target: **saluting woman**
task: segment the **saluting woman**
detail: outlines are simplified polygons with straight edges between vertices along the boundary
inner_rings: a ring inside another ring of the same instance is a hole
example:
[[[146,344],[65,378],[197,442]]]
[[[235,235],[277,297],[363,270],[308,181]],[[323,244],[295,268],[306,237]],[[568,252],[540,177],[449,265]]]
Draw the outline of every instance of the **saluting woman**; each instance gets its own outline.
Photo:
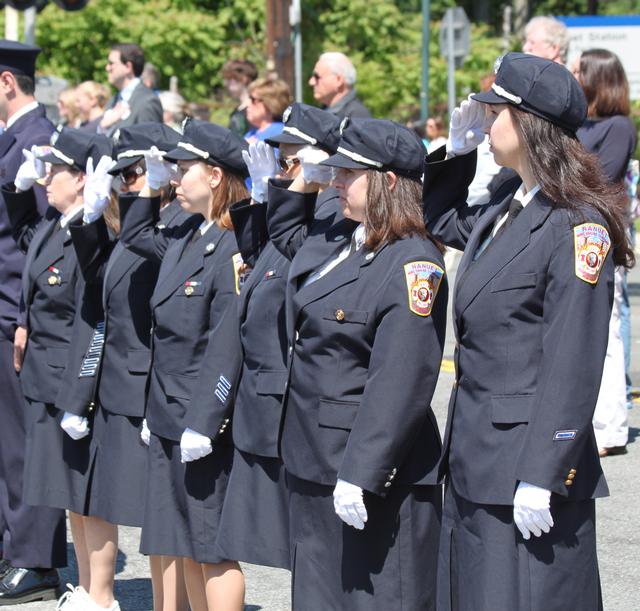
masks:
[[[460,611],[577,609],[594,611],[602,608],[596,551],[595,498],[607,495],[591,421],[596,403],[606,349],[613,292],[614,265],[630,266],[634,258],[624,235],[624,192],[607,181],[597,162],[580,144],[575,133],[586,117],[587,104],[579,84],[563,66],[534,56],[511,52],[499,60],[493,90],[474,95],[453,113],[448,145],[430,155],[425,170],[424,208],[427,227],[447,244],[464,249],[455,286],[456,374],[445,436],[442,467],[447,476],[439,575],[439,609]],[[466,190],[474,175],[475,148],[487,131],[497,164],[514,169],[518,175],[504,184],[486,206],[467,207]]]
[[[441,488],[437,484],[436,466],[440,453],[440,436],[430,404],[438,376],[444,340],[447,292],[441,249],[425,230],[421,210],[421,178],[424,147],[414,132],[389,121],[364,119],[347,122],[337,152],[318,167],[338,171],[334,181],[345,218],[324,225],[313,222],[318,162],[302,161],[303,171],[288,190],[269,185],[269,236],[281,251],[293,255],[289,276],[286,307],[289,375],[281,445],[290,493],[290,530],[294,608],[307,611],[333,609],[434,609],[436,565],[441,512]]]
[[[121,202],[122,242],[132,251],[161,262],[158,280],[151,299],[152,323],[152,356],[147,395],[146,419],[150,430],[149,465],[143,523],[141,551],[146,554],[182,557],[191,610],[241,610],[245,584],[238,564],[218,555],[214,547],[222,504],[231,467],[233,450],[227,427],[230,404],[227,381],[233,379],[236,363],[226,357],[224,316],[229,308],[233,308],[242,282],[242,264],[229,217],[229,206],[247,196],[243,181],[247,171],[241,155],[246,146],[242,139],[221,126],[194,120],[189,122],[177,147],[165,154],[165,159],[177,163],[179,176],[173,180],[182,209],[194,214],[170,235],[157,227],[161,186],[169,183],[170,174],[156,149],[145,155],[147,183],[135,200]],[[207,346],[228,363],[222,365],[219,380],[212,380],[201,401],[192,397]]]

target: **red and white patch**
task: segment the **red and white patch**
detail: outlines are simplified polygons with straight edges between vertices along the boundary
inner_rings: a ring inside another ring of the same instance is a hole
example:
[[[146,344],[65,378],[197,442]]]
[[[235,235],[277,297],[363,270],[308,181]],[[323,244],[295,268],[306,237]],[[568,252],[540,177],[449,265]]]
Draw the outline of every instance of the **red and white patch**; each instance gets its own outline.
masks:
[[[416,314],[420,316],[429,316],[430,314],[444,274],[444,270],[438,266],[428,261],[417,261],[404,265],[405,278],[407,283],[409,303],[409,309]]]
[[[588,283],[596,284],[598,280],[600,272],[611,246],[611,241],[607,229],[601,225],[593,223],[585,223],[574,227],[575,267],[575,273],[577,277]]]

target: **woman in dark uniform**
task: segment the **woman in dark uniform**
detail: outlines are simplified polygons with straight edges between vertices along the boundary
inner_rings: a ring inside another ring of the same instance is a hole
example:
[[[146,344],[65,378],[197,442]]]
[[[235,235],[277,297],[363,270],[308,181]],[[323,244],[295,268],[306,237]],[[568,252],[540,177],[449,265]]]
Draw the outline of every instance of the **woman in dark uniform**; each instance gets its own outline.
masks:
[[[285,484],[284,469],[278,454],[278,443],[282,412],[282,399],[287,379],[287,347],[285,317],[285,293],[290,261],[268,240],[266,225],[267,196],[264,179],[278,175],[280,185],[288,186],[301,170],[298,155],[302,149],[309,150],[311,143],[326,156],[336,151],[340,136],[339,131],[340,119],[326,111],[302,104],[294,104],[284,114],[284,132],[268,141],[280,148],[278,161],[264,143],[250,146],[245,156],[252,180],[252,203],[241,202],[231,207],[231,215],[238,244],[244,260],[252,269],[240,295],[236,330],[237,350],[242,351],[242,367],[235,394],[233,418],[234,463],[224,503],[217,542],[224,556],[255,564],[285,568],[290,568],[288,522],[288,491]],[[326,213],[337,204],[334,198],[326,200],[323,208],[314,210],[316,215]],[[218,372],[206,372],[208,379],[218,379]]]
[[[441,512],[441,488],[437,485],[436,470],[441,441],[430,403],[438,376],[445,334],[447,287],[440,247],[425,233],[421,210],[421,178],[424,147],[415,133],[389,121],[357,119],[346,123],[337,153],[322,163],[338,170],[335,182],[345,218],[333,223],[313,223],[316,185],[299,176],[288,191],[273,185],[269,200],[269,232],[276,247],[293,256],[287,286],[288,383],[281,446],[289,489],[293,606],[295,610],[360,609],[434,609],[436,564]],[[311,174],[303,162],[303,176]]]
[[[97,285],[83,281],[71,240],[70,227],[83,221],[83,205],[95,205],[98,199],[110,200],[109,186],[104,190],[95,187],[103,182],[105,162],[110,163],[111,142],[104,136],[64,128],[53,135],[51,151],[39,159],[30,154],[16,176],[16,186],[6,185],[3,191],[17,242],[27,253],[23,282],[24,319],[28,340],[21,372],[21,382],[26,401],[27,436],[24,499],[28,504],[68,509],[79,564],[84,568],[81,535],[78,529],[87,506],[87,492],[94,452],[90,443],[88,419],[68,412],[67,386],[63,383],[69,360],[70,344],[74,327],[87,342],[98,322],[101,312],[90,304]],[[45,180],[50,208],[44,220],[37,212],[33,190],[24,176],[30,175],[32,185],[36,177],[44,174],[44,162],[51,164]]]
[[[179,179],[175,182],[177,197],[183,209],[194,215],[169,235],[156,227],[160,206],[159,187],[169,182],[170,175],[157,151],[145,154],[148,181],[136,200],[121,201],[122,241],[131,251],[161,262],[158,280],[151,299],[152,321],[152,358],[148,384],[146,419],[150,430],[149,465],[143,523],[141,551],[146,554],[182,557],[191,608],[198,611],[205,609],[241,610],[244,588],[240,566],[215,552],[217,528],[233,456],[230,434],[225,434],[230,406],[228,381],[234,379],[236,362],[226,354],[224,318],[228,309],[235,307],[242,279],[242,264],[229,217],[229,206],[247,196],[243,181],[247,171],[241,155],[247,144],[227,129],[195,120],[188,122],[178,146],[164,156],[178,165]],[[211,381],[201,401],[192,398],[206,348],[223,360],[219,379]]]
[[[72,227],[71,234],[81,271],[87,282],[100,282],[103,290],[95,294],[96,308],[105,308],[98,342],[83,343],[79,337],[73,337],[70,364],[73,374],[68,380],[67,409],[79,415],[87,415],[87,405],[94,405],[92,442],[96,447],[86,515],[82,520],[83,538],[86,544],[85,560],[89,567],[79,573],[89,575],[88,584],[81,582],[67,602],[69,609],[94,604],[107,608],[114,603],[113,587],[118,540],[118,524],[141,527],[147,469],[147,450],[139,440],[145,408],[144,394],[150,359],[151,314],[149,304],[160,264],[127,250],[109,235],[103,209],[104,203],[89,210],[85,207],[84,224]],[[180,133],[161,124],[149,123],[121,129],[115,147],[114,164],[108,174],[120,177],[121,199],[135,198],[145,182],[146,174],[143,152],[154,146],[164,151],[172,150],[179,141]],[[181,563],[171,558],[152,558],[154,606],[161,611],[184,610],[187,605]],[[158,227],[167,231],[189,218],[174,198],[174,189],[164,189]]]
[[[453,113],[448,145],[430,155],[425,170],[424,208],[427,227],[447,244],[464,249],[455,287],[456,374],[445,436],[442,469],[448,475],[440,550],[438,611],[493,611],[500,609],[546,611],[570,608],[591,611],[602,609],[596,552],[595,498],[607,495],[591,422],[602,374],[613,293],[614,264],[627,266],[634,260],[624,234],[624,193],[609,182],[575,136],[586,115],[587,103],[578,83],[564,66],[534,56],[511,52],[497,62],[496,79],[491,91],[474,95]],[[466,192],[475,170],[475,148],[487,131],[496,162],[514,170],[518,175],[505,183],[486,206],[467,207]]]

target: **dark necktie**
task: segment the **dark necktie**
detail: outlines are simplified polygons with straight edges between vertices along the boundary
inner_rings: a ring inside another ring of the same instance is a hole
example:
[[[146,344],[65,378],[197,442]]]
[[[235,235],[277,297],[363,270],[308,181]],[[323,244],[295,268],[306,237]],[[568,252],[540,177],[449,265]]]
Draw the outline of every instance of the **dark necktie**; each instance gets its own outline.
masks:
[[[486,253],[495,243],[508,227],[512,224],[523,209],[523,205],[521,201],[514,198],[509,205],[507,216],[487,245],[478,256],[479,257]]]

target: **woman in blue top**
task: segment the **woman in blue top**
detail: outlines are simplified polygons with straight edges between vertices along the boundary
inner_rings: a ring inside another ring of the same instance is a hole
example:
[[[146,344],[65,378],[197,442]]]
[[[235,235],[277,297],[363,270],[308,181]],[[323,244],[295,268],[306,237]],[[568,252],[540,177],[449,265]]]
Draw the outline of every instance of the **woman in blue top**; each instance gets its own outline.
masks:
[[[255,80],[249,87],[249,104],[246,110],[246,116],[251,128],[244,136],[249,143],[253,143],[267,139],[281,133],[283,128],[282,114],[292,101],[289,87],[284,81],[277,79],[264,78]]]

